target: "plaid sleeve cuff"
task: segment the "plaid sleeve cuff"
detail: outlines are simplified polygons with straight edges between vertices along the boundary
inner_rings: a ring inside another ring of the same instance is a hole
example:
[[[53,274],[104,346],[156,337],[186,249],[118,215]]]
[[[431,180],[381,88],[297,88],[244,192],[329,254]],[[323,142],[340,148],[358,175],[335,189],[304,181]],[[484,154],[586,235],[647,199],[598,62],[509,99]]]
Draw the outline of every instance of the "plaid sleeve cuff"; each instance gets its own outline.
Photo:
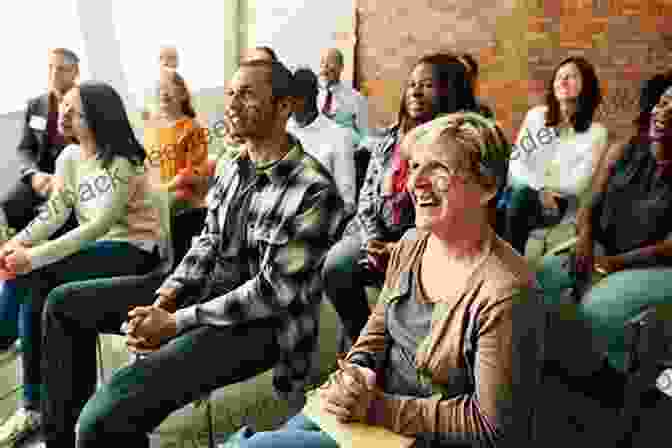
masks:
[[[177,296],[179,296],[179,294],[185,286],[180,282],[178,281],[173,279],[172,277],[168,277],[156,292],[158,293],[159,290],[164,288],[168,289],[172,289],[175,290]]]
[[[198,322],[196,311],[197,305],[193,305],[186,308],[180,309],[175,312],[176,325],[178,334],[182,333],[186,329],[196,326]]]

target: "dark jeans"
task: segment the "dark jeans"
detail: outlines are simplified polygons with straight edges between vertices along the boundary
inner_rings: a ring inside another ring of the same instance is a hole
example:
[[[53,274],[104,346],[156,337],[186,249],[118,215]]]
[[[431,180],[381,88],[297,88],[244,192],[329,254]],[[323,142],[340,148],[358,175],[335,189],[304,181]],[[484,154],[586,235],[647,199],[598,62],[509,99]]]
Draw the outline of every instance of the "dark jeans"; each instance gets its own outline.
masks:
[[[147,306],[154,302],[154,291],[163,283],[164,275],[121,277],[72,282],[54,289],[47,298],[43,314],[43,357],[42,361],[43,381],[47,392],[42,399],[43,425],[46,443],[50,447],[75,446],[75,425],[81,411],[95,390],[97,380],[96,369],[96,338],[99,333],[120,334],[120,325],[128,319],[127,312],[136,306]]]
[[[84,247],[74,254],[61,260],[38,269],[9,281],[15,284],[16,290],[15,298],[20,302],[22,322],[20,324],[22,342],[24,397],[26,407],[38,409],[42,386],[41,364],[42,352],[42,311],[48,295],[54,288],[70,282],[103,277],[148,273],[158,263],[158,255],[140,249],[128,243],[106,241],[92,243]]]
[[[528,186],[513,186],[511,189],[511,196],[510,201],[504,213],[504,239],[510,243],[521,255],[524,255],[527,242],[531,231],[536,228],[550,226],[559,223],[567,208],[566,200],[560,199],[559,206],[560,211],[559,216],[550,217],[544,214],[544,208],[540,198],[540,192]]]
[[[19,298],[16,283],[14,280],[0,282],[0,351],[6,350],[15,343],[20,334],[26,336],[28,327],[22,326],[29,321],[29,306],[24,306],[23,301]],[[63,227],[56,232],[50,239],[55,239],[68,232],[76,226],[76,220],[73,214]]]
[[[239,382],[254,376],[273,367],[279,359],[279,348],[275,335],[280,322],[276,318],[256,320],[224,327],[199,326],[182,334],[165,344],[158,350],[117,371],[108,383],[98,390],[86,404],[79,417],[77,425],[77,447],[82,448],[106,446],[118,446],[126,448],[149,447],[148,433],[154,430],[169,414],[220,387]]]
[[[363,254],[361,248],[361,239],[357,236],[346,236],[329,249],[322,272],[324,281],[325,295],[333,305],[351,341],[355,341],[364,327],[369,317],[370,313],[365,287],[370,284],[377,276],[360,264]]]

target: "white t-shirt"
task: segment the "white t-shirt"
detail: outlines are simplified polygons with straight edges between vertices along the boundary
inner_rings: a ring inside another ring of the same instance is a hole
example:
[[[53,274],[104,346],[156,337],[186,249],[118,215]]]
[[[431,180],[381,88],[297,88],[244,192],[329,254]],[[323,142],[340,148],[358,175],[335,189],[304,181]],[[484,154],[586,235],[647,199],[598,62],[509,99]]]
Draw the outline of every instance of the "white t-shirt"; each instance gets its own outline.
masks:
[[[545,113],[548,106],[540,105],[529,110],[518,134],[510,164],[510,183],[527,185],[536,189],[546,188],[566,195],[579,196],[589,188],[595,165],[599,161],[594,159],[606,149],[608,131],[602,124],[593,122],[588,130],[578,134],[572,129],[561,129],[545,127]]]
[[[336,124],[326,117],[320,114],[309,126],[299,127],[294,119],[290,118],[287,125],[287,131],[298,138],[305,150],[323,164],[332,175],[347,206],[355,208],[356,188],[356,176],[354,156],[355,148],[353,135],[351,131]]]

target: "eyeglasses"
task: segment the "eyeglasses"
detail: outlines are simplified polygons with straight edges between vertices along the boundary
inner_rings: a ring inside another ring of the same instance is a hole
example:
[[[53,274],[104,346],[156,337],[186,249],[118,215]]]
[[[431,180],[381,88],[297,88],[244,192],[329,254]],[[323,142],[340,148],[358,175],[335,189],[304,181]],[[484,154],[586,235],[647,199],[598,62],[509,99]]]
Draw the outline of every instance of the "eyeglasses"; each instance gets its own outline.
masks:
[[[438,161],[431,161],[424,164],[411,163],[409,171],[409,185],[415,185],[421,179],[426,179],[431,183],[433,191],[440,191],[444,192],[449,190],[454,178],[460,177],[467,181],[471,176],[466,173],[464,169],[459,169],[450,167],[443,163]]]

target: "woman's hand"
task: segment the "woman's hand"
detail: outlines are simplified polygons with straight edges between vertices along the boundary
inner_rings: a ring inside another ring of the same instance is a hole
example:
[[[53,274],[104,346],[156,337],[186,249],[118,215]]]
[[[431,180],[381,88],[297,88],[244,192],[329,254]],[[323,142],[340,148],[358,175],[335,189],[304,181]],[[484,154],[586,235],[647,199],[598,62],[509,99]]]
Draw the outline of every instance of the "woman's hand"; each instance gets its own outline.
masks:
[[[199,169],[193,169],[188,160],[188,166],[179,172],[173,181],[169,186],[169,191],[175,191],[177,199],[187,200],[195,207],[199,207],[203,205],[208,190],[210,179],[214,174],[216,162],[209,160],[199,173]]]
[[[18,274],[28,274],[32,269],[30,258],[25,247],[18,243],[9,245],[7,244],[2,248],[3,263],[8,271]]]
[[[575,269],[577,273],[583,273],[587,274],[593,271],[593,241],[589,234],[579,234],[575,249],[576,257],[576,264]]]
[[[623,270],[625,266],[622,260],[619,256],[599,256],[595,258],[594,265],[594,269],[599,273],[605,274],[609,274]]]
[[[328,385],[323,386],[320,390],[320,396],[323,410],[335,416],[341,422],[367,422],[369,408],[375,396],[376,373],[370,369],[338,360],[340,370],[333,374]]]
[[[542,204],[545,209],[549,209],[558,210],[558,204],[557,199],[562,198],[562,195],[548,190],[542,190],[540,197]]]

